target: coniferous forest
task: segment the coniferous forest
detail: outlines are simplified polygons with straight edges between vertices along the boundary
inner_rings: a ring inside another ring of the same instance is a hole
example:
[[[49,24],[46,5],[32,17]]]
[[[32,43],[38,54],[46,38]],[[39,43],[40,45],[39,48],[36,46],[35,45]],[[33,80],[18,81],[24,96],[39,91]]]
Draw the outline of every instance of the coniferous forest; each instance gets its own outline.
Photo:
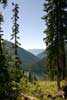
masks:
[[[3,37],[5,34],[3,27],[4,21],[5,21],[4,18],[3,11],[0,11],[0,100],[66,100],[67,98],[67,0],[44,0],[42,13],[43,12],[44,13],[42,17],[40,18],[44,23],[44,30],[42,30],[44,34],[43,39],[44,44],[46,44],[46,49],[43,50],[36,56],[32,53],[20,47],[21,43],[19,42],[20,40],[20,34],[19,36],[20,30],[20,25],[18,22],[20,18],[19,15],[19,10],[20,8],[18,3],[16,3],[12,2],[12,15],[11,19],[12,25],[11,30],[12,28],[12,33],[9,33],[11,38],[10,41],[4,40]],[[8,0],[0,0],[0,7],[1,5],[4,11],[7,7],[8,4],[9,6]],[[14,42],[12,43],[11,41],[13,40]],[[7,16],[7,11],[6,14]],[[46,25],[46,29],[45,27]],[[23,32],[22,34],[24,34]]]

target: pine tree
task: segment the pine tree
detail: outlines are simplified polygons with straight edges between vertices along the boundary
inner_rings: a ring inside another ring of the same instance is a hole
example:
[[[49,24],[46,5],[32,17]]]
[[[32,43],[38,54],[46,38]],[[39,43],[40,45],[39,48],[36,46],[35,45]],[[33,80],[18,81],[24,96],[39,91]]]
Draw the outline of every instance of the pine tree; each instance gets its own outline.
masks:
[[[11,38],[12,36],[11,40],[15,40],[14,41],[13,47],[12,47],[14,51],[13,56],[13,58],[12,58],[14,62],[13,66],[13,70],[12,71],[14,72],[13,75],[14,76],[12,80],[13,80],[15,89],[14,91],[12,90],[11,94],[13,94],[12,100],[13,99],[15,98],[16,100],[18,95],[19,95],[19,91],[20,91],[18,86],[20,81],[21,76],[22,78],[21,67],[21,63],[20,59],[18,55],[18,46],[21,44],[18,42],[19,36],[18,37],[19,30],[19,26],[18,22],[19,16],[18,15],[19,11],[19,7],[18,4],[16,4],[12,3],[13,7],[14,7],[12,11],[13,13],[13,18],[12,16],[13,24],[12,31]]]
[[[7,4],[8,0],[0,0],[0,3],[3,4],[4,9],[5,8]]]
[[[8,93],[8,85],[10,74],[9,76],[8,68],[7,64],[8,66],[7,62],[6,57],[4,53],[2,41],[2,37],[3,33],[2,35],[1,32],[3,32],[1,26],[3,21],[3,17],[1,13],[0,12],[0,98],[1,100],[5,100],[6,97]]]
[[[0,0],[0,3],[6,4],[7,2],[7,0]]]
[[[32,72],[30,70],[29,75],[29,82],[33,82]]]
[[[63,80],[65,77],[66,72],[65,59],[65,44],[64,42],[67,37],[67,10],[66,12],[67,5],[67,1],[65,0],[46,0],[46,3],[44,3],[44,10],[46,13],[45,17],[44,15],[43,18],[45,20],[47,28],[46,29],[44,32],[46,34],[46,38],[44,38],[44,39],[46,43],[47,49],[46,47],[47,55],[47,61],[49,68],[50,66],[51,71],[54,71],[55,70],[57,74],[57,80],[58,90],[60,87],[60,81],[62,74],[63,76]]]
[[[18,16],[19,11],[18,8],[19,10],[18,4],[16,4],[12,3],[13,7],[14,6],[13,10],[12,10],[14,14],[13,15],[12,19],[13,21],[13,25],[12,30],[13,34],[10,36],[12,36],[11,40],[14,39],[14,49],[15,53],[14,51],[15,57],[15,67],[18,69],[20,69],[20,62],[21,64],[20,59],[18,56],[18,46],[21,44],[18,42],[19,36],[18,37],[19,30],[19,26],[18,21],[19,17]]]

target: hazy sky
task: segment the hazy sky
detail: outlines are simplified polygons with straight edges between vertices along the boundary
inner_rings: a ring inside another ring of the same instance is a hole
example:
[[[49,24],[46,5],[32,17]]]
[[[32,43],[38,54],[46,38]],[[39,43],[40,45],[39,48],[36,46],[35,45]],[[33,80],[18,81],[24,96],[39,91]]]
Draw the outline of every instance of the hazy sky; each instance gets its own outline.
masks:
[[[20,29],[18,30],[20,31],[19,34],[20,38],[19,42],[21,43],[21,47],[26,48],[24,49],[39,48],[45,48],[45,45],[43,40],[44,36],[43,32],[45,27],[44,21],[40,18],[44,15],[43,8],[43,4],[45,0],[17,0],[17,1],[19,4],[20,9],[18,10],[20,11],[19,14],[20,19],[19,20]],[[4,16],[4,26],[3,24],[4,32],[4,38],[10,41],[11,36],[9,35],[13,32],[11,31],[12,25],[11,19],[12,15],[12,7],[11,3],[8,3],[8,5],[5,10],[3,10],[1,4],[0,7],[0,13],[2,10],[2,12]],[[16,1],[14,0],[7,0],[10,1]]]

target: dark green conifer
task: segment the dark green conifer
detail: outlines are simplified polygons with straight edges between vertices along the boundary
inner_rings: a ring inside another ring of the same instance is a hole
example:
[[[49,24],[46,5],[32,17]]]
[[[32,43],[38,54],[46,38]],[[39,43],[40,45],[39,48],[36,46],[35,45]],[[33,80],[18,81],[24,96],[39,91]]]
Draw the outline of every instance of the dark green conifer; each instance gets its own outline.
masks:
[[[12,46],[14,47],[12,47],[14,51],[13,55],[13,59],[12,57],[14,63],[13,64],[13,68],[11,74],[13,71],[13,75],[11,75],[15,77],[12,78],[13,83],[14,81],[14,86],[15,90],[13,92],[13,89],[11,95],[12,93],[16,95],[13,95],[12,99],[15,99],[13,98],[17,99],[18,94],[19,96],[19,90],[20,92],[19,87],[19,85],[18,87],[20,80],[21,76],[22,78],[21,67],[21,63],[20,59],[18,55],[18,46],[21,44],[18,42],[19,36],[18,37],[19,30],[19,26],[18,22],[19,16],[18,15],[19,11],[19,7],[18,4],[16,4],[12,3],[13,8],[12,13],[13,11],[13,17],[12,18],[13,24],[11,38],[12,36],[11,40],[14,40],[14,44]]]
[[[44,39],[46,43],[47,49],[46,47],[47,57],[47,62],[48,66],[50,69],[50,71],[55,71],[55,72],[57,75],[57,84],[59,89],[60,87],[60,82],[62,75],[64,80],[66,72],[65,59],[65,44],[64,42],[66,38],[67,40],[67,9],[66,11],[67,5],[67,0],[46,0],[44,4],[44,11],[46,12],[45,15],[46,16],[43,16],[44,21],[45,19],[45,23],[47,27],[45,31],[43,32],[46,34],[46,38],[44,38]]]
[[[11,36],[13,37],[10,39],[14,39],[14,49],[15,59],[14,57],[15,61],[14,63],[16,68],[19,69],[20,69],[20,63],[21,63],[20,59],[18,55],[18,46],[21,44],[18,42],[19,36],[18,37],[19,30],[19,26],[18,22],[19,16],[18,15],[19,11],[19,7],[18,4],[16,4],[12,3],[12,4],[14,7],[12,11],[13,11],[13,18],[12,16],[13,23],[12,32],[13,32]]]
[[[7,67],[8,63],[7,65],[6,54],[5,56],[4,51],[2,41],[2,36],[3,34],[1,32],[3,32],[2,29],[1,24],[2,26],[3,18],[3,17],[1,13],[0,14],[0,97],[1,100],[5,100],[6,96],[8,96],[8,86],[9,78],[8,65]]]
[[[5,8],[7,4],[8,0],[0,0],[0,3],[3,4],[4,9]]]

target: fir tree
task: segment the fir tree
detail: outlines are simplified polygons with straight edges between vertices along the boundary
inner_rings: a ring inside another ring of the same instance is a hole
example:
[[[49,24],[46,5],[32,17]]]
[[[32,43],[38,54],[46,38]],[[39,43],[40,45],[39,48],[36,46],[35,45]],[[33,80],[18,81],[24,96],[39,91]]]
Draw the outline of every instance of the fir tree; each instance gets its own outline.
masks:
[[[6,4],[7,2],[7,0],[0,0],[0,3]]]
[[[30,70],[29,75],[29,82],[33,82],[32,72]]]
[[[2,29],[1,24],[2,26],[3,18],[3,17],[1,13],[0,12],[0,98],[1,100],[5,100],[6,97],[8,93],[8,89],[9,75],[7,63],[6,57],[3,51],[4,51],[3,49],[2,38],[3,33],[2,35],[1,32],[3,32]]]
[[[4,9],[5,8],[7,4],[8,0],[0,0],[0,3],[3,4]]]
[[[13,22],[12,32],[13,32],[11,36],[12,36],[11,40],[14,39],[14,49],[15,53],[14,51],[15,57],[15,67],[18,69],[20,69],[20,63],[21,63],[19,58],[18,55],[18,46],[21,44],[18,42],[19,36],[18,37],[19,30],[19,26],[18,22],[19,16],[18,15],[19,11],[18,8],[19,10],[18,4],[16,4],[12,3],[12,4],[14,7],[12,11],[14,12],[12,13],[14,13],[12,18]]]
[[[14,62],[13,66],[14,68],[13,69],[15,70],[12,70],[14,73],[13,77],[14,76],[12,80],[16,83],[14,84],[15,90],[14,91],[12,90],[13,93],[10,94],[16,94],[14,95],[13,95],[12,99],[15,99],[13,98],[17,99],[18,94],[19,96],[19,91],[20,91],[18,86],[20,81],[21,76],[22,78],[21,67],[21,63],[20,59],[18,55],[18,46],[21,44],[18,42],[19,36],[18,37],[19,30],[19,26],[18,22],[19,16],[18,15],[19,11],[19,7],[18,4],[16,4],[12,3],[13,7],[14,7],[12,11],[13,13],[13,18],[12,16],[13,23],[12,32],[11,36],[12,36],[11,40],[14,40],[13,49],[14,50],[13,57]]]
[[[46,34],[46,38],[44,38],[44,39],[46,43],[47,49],[46,47],[47,55],[47,61],[49,68],[50,66],[51,71],[54,71],[54,68],[57,74],[57,80],[58,90],[60,87],[60,81],[62,74],[63,76],[63,80],[65,77],[66,72],[65,59],[65,44],[64,42],[67,37],[67,9],[66,11],[67,5],[67,1],[65,0],[46,0],[46,3],[44,3],[44,10],[46,13],[45,17],[44,15],[43,18],[45,20],[47,28],[46,29],[44,32]]]

